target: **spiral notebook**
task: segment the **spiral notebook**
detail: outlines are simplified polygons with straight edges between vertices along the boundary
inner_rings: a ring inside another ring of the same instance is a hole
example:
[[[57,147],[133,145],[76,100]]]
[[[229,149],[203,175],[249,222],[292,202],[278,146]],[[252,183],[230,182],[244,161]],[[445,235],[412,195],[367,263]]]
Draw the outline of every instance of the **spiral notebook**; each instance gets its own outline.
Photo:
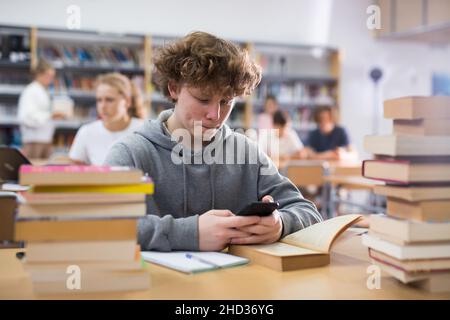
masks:
[[[146,261],[170,268],[185,273],[195,273],[233,267],[243,265],[249,263],[248,259],[235,256],[230,254],[217,252],[189,252],[185,251],[167,252],[145,251],[147,252],[141,252],[142,258]]]

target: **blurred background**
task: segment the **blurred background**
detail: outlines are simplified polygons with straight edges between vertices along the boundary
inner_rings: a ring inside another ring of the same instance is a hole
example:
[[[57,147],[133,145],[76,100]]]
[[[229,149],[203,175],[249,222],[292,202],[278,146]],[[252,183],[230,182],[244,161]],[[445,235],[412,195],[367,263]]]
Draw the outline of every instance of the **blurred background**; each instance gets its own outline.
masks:
[[[391,123],[382,117],[382,100],[408,95],[421,95],[450,94],[450,0],[285,0],[211,1],[203,0],[181,1],[130,0],[124,1],[88,0],[34,1],[16,0],[0,2],[0,144],[21,147],[21,137],[17,115],[18,99],[25,86],[32,80],[31,69],[42,57],[56,68],[56,74],[49,88],[54,107],[66,111],[65,117],[55,120],[56,129],[53,139],[54,153],[67,154],[77,130],[82,125],[96,119],[94,80],[101,73],[119,71],[131,79],[142,90],[148,118],[171,106],[157,91],[152,80],[152,56],[156,48],[169,41],[195,30],[205,31],[233,41],[246,48],[261,65],[264,73],[262,83],[252,97],[239,99],[229,121],[230,126],[237,128],[257,128],[257,115],[262,112],[267,95],[275,96],[280,108],[289,113],[293,127],[303,142],[307,144],[308,132],[316,126],[312,118],[314,107],[331,106],[335,112],[337,123],[346,128],[352,144],[362,158],[369,156],[363,151],[363,138],[366,134],[391,132]]]

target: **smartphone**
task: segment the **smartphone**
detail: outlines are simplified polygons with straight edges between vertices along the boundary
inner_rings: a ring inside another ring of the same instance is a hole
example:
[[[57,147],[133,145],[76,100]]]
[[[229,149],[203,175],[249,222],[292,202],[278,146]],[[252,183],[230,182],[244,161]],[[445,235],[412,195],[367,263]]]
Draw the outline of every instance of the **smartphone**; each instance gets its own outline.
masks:
[[[277,202],[267,202],[257,201],[259,202],[254,202],[248,205],[243,209],[236,214],[236,215],[241,216],[252,216],[254,215],[262,217],[271,215],[273,211],[277,209],[279,207],[279,203]]]

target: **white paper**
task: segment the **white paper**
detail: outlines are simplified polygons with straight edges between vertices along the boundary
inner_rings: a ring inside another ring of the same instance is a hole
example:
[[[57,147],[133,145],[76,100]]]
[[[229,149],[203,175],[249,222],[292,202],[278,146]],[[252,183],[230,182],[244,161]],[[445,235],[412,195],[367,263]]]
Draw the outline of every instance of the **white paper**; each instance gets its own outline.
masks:
[[[186,273],[192,273],[218,269],[240,265],[248,263],[248,259],[224,253],[214,252],[191,252],[185,251],[165,252],[148,251],[144,252],[141,252],[142,258],[147,261],[174,269]],[[186,256],[191,254],[192,258]]]

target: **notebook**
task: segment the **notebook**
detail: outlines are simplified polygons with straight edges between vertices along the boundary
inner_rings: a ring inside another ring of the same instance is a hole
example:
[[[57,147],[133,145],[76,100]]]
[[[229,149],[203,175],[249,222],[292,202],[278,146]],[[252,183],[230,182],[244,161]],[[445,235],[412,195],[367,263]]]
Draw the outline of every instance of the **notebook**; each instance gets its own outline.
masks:
[[[189,252],[185,251],[167,252],[145,251],[147,252],[141,252],[142,258],[146,261],[150,262],[186,273],[195,273],[220,269],[221,268],[227,268],[246,264],[250,261],[247,259],[224,253],[214,252]]]

